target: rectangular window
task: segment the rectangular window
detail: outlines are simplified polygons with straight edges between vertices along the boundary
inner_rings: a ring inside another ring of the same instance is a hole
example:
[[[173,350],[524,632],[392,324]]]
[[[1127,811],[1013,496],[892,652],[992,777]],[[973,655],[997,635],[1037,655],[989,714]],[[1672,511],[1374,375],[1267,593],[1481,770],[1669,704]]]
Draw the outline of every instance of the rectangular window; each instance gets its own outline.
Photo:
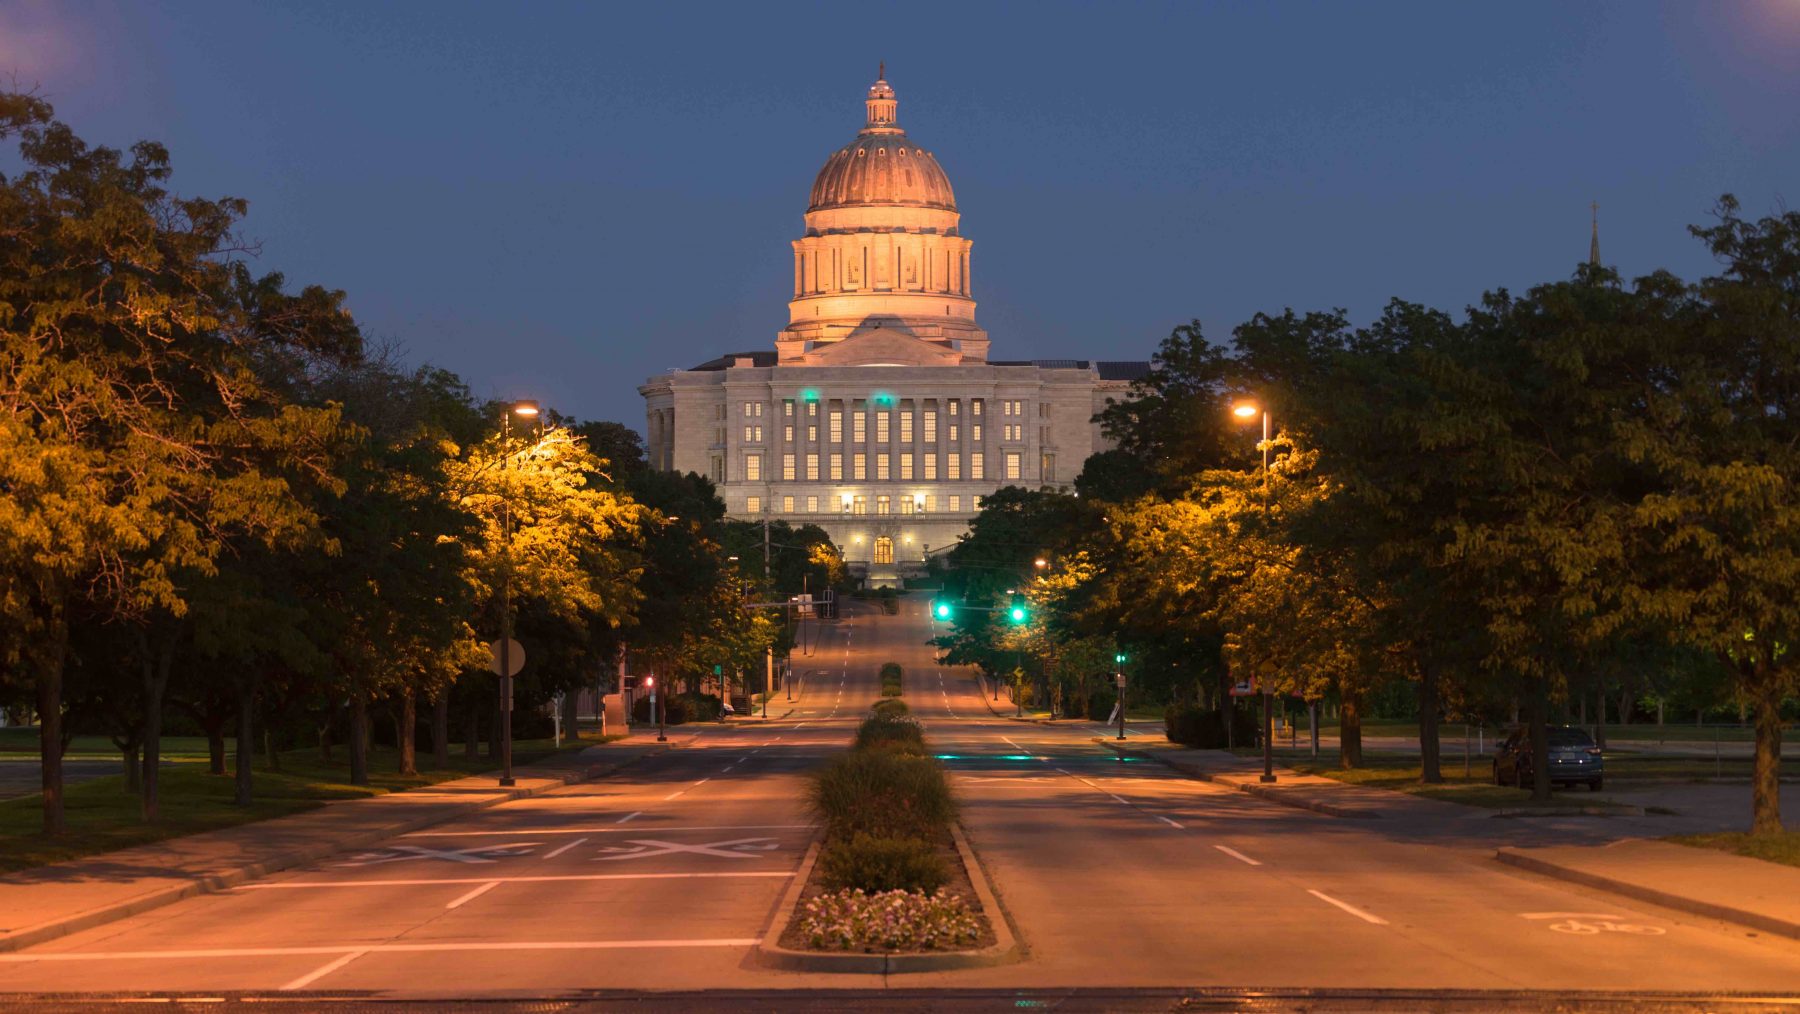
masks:
[[[793,481],[796,477],[796,456],[791,453],[782,455],[782,479],[785,481]]]
[[[977,512],[981,511],[982,500],[982,496],[971,496],[971,510]]]
[[[858,452],[853,455],[853,470],[852,477],[854,480],[861,481],[867,479],[866,457],[866,453]]]
[[[962,457],[960,453],[951,453],[945,458],[946,476],[947,480],[959,480],[961,476],[961,465]]]
[[[762,460],[761,455],[753,454],[745,456],[745,470],[744,477],[746,481],[760,481],[762,477],[761,464]]]
[[[960,399],[952,399],[948,401],[948,414],[951,418],[955,418],[959,416],[960,403]]]
[[[860,443],[866,441],[866,412],[858,410],[853,413],[853,441]]]
[[[818,439],[818,426],[809,424],[807,427],[807,441],[810,443],[816,443]]]
[[[900,412],[900,442],[910,444],[913,440],[913,425],[914,413],[909,410]]]
[[[878,495],[876,499],[876,514],[881,515],[886,515],[891,513],[891,500],[889,495]]]
[[[746,512],[752,514],[761,513],[762,507],[761,497],[755,496],[750,496],[746,498]]]
[[[948,496],[948,510],[951,512],[960,512],[961,508],[961,495],[953,494]]]
[[[807,404],[807,417],[810,419],[816,419],[818,415],[818,403],[815,401],[809,401]]]
[[[782,511],[786,513],[791,513],[794,511],[795,503],[793,496],[784,496],[782,500]]]
[[[853,503],[853,514],[862,515],[867,513],[867,504],[865,495],[855,495]]]
[[[977,443],[981,442],[983,438],[982,425],[978,423],[971,426],[971,440]]]
[[[876,442],[886,444],[889,440],[889,431],[890,413],[886,411],[876,412]]]
[[[975,417],[981,417],[983,414],[983,407],[984,403],[982,399],[971,399],[971,415]]]
[[[960,433],[959,424],[951,423],[948,428],[948,440],[953,444],[957,442],[960,438]]]
[[[763,416],[763,410],[764,406],[762,402],[754,403],[754,413],[755,417],[760,418]]]
[[[971,454],[970,463],[970,478],[974,480],[979,480],[984,478],[985,455],[980,453]]]
[[[1016,451],[1007,451],[1004,456],[1004,478],[1011,480],[1021,479],[1021,453]]]
[[[808,453],[806,456],[806,479],[809,481],[817,481],[819,478],[819,454],[815,453]]]
[[[834,481],[841,481],[843,477],[843,453],[834,452],[829,455],[829,478]]]
[[[750,425],[745,425],[743,432],[743,440],[746,442],[752,442],[754,439],[753,435],[754,427]]]
[[[843,412],[835,409],[829,415],[829,438],[832,443],[841,443],[843,439]]]
[[[900,513],[904,515],[913,513],[915,502],[912,497],[903,495],[899,500]]]
[[[743,415],[747,418],[753,417],[753,403],[749,402],[743,402]]]
[[[937,499],[936,494],[926,494],[924,502],[924,510],[927,512],[935,512],[937,509]]]
[[[1040,480],[1046,482],[1055,482],[1055,470],[1054,465],[1055,459],[1053,454],[1046,453],[1041,455],[1040,466]]]
[[[806,499],[806,511],[809,513],[818,513],[818,496],[808,496]]]
[[[937,414],[935,410],[926,410],[923,416],[923,438],[925,443],[935,443],[937,439]]]
[[[794,415],[794,402],[790,399],[783,400],[783,416],[791,419]]]
[[[709,473],[710,477],[715,484],[719,484],[724,482],[724,457],[716,454],[710,457],[710,466]]]
[[[876,480],[886,480],[890,478],[890,454],[883,452],[876,455]]]
[[[902,452],[900,455],[900,473],[899,478],[903,480],[910,480],[914,478],[914,455],[909,452]]]
[[[783,438],[785,442],[792,443],[794,439],[794,428],[791,424],[784,426],[784,434]]]
[[[929,452],[924,455],[922,460],[923,468],[923,478],[928,481],[937,480],[937,472],[938,456],[936,452]]]

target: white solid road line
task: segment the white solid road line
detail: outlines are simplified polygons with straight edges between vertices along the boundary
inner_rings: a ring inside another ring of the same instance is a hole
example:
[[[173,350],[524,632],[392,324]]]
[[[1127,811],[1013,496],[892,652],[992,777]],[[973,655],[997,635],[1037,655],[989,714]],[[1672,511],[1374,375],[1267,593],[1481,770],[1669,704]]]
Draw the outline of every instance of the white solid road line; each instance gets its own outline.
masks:
[[[638,829],[616,827],[642,814],[646,811],[637,811],[622,818],[613,826],[551,828],[543,829],[514,829],[487,831],[441,832],[434,835],[429,832],[414,832],[400,837],[499,837],[540,835],[611,833],[636,833]],[[707,831],[749,829],[811,829],[815,825],[807,824],[759,825],[688,825],[648,829],[661,832],[670,831]]]
[[[623,824],[628,822],[636,817],[641,815],[644,811],[635,811],[620,818],[616,823]]]
[[[551,859],[564,853],[588,840],[588,838],[583,837],[559,847],[543,856],[542,859]]]
[[[719,938],[713,939],[659,940],[551,941],[523,941],[397,944],[381,944],[354,948],[343,946],[306,946],[261,948],[102,952],[0,953],[0,963],[23,964],[46,962],[117,961],[124,960],[187,960],[217,958],[299,956],[339,954],[350,960],[369,953],[419,953],[475,951],[583,950],[726,947],[752,946],[760,942],[758,938]],[[303,988],[303,984],[282,987],[286,989]],[[321,971],[304,981],[309,982],[317,978]]]
[[[1259,866],[1263,864],[1258,860],[1253,859],[1244,854],[1224,845],[1213,845],[1215,849],[1233,858],[1252,866]]]
[[[1326,902],[1371,924],[1380,925],[1389,925],[1386,920],[1316,890],[1308,889],[1308,893]]]
[[[302,989],[326,975],[338,970],[367,953],[367,950],[357,950],[344,954],[310,973],[278,987],[280,991],[294,991]]]
[[[1157,819],[1162,821],[1167,824],[1178,829],[1182,829],[1183,825],[1165,816],[1157,815]]]
[[[350,888],[441,885],[447,884],[528,883],[574,881],[752,878],[793,878],[795,871],[745,871],[741,872],[694,872],[564,875],[535,875],[496,878],[488,877],[459,878],[323,881],[292,881],[262,884],[240,885],[233,890],[341,889]]]
[[[486,883],[462,895],[445,905],[445,909],[450,910],[456,909],[498,886],[501,881],[495,880]]]

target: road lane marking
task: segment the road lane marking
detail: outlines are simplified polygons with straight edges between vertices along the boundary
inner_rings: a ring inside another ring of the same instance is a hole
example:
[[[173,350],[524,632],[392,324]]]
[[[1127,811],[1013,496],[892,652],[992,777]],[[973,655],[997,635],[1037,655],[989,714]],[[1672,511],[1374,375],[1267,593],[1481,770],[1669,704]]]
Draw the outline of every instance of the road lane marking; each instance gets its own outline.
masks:
[[[584,837],[575,840],[559,847],[543,856],[542,858],[548,860],[556,857],[588,840],[588,838]]]
[[[516,844],[480,846],[464,849],[436,849],[408,845],[388,846],[378,850],[353,855],[351,861],[333,864],[338,867],[360,867],[430,859],[463,864],[491,864],[498,859],[522,854],[541,842],[528,842]]]
[[[755,878],[793,878],[795,871],[744,871],[740,872],[669,872],[604,874],[532,875],[512,877],[437,878],[331,881],[293,881],[240,885],[231,890],[345,889],[350,888],[445,885],[450,884],[482,884],[491,881],[496,883],[676,879]]]
[[[1165,816],[1157,815],[1157,818],[1167,824],[1178,829],[1182,829],[1183,825]]]
[[[490,881],[462,895],[445,905],[447,911],[456,909],[498,886],[500,881]]]
[[[570,941],[515,941],[399,944],[383,944],[354,948],[339,946],[322,946],[105,952],[0,953],[0,963],[23,964],[42,962],[71,962],[137,960],[189,960],[215,958],[343,955],[351,959],[370,953],[420,953],[477,951],[585,950],[725,947],[746,947],[760,943],[759,938],[718,938],[710,939]],[[303,984],[281,987],[285,989],[303,989]]]
[[[1258,860],[1253,859],[1242,853],[1227,846],[1221,845],[1213,845],[1214,848],[1231,857],[1252,866],[1259,866],[1263,864]]]
[[[1372,924],[1379,925],[1388,925],[1388,921],[1316,890],[1308,889],[1308,893],[1344,911]]]
[[[686,789],[678,790],[664,797],[664,801],[672,800],[685,793]]]
[[[630,821],[643,813],[643,811],[635,811],[620,818],[617,823],[622,824]]]
[[[694,783],[692,787],[697,787],[700,785],[704,784],[708,781],[710,781],[710,776],[701,779]]]
[[[279,991],[294,991],[302,989],[324,976],[340,969],[368,952],[364,950],[356,950],[344,954],[330,962],[311,972],[279,987]]]
[[[631,847],[617,846],[605,846],[601,851],[616,854],[598,857],[595,861],[631,860],[677,854],[691,854],[739,859],[752,858],[752,853],[773,851],[779,847],[777,839],[769,837],[751,837],[690,845],[653,839],[630,839]]]

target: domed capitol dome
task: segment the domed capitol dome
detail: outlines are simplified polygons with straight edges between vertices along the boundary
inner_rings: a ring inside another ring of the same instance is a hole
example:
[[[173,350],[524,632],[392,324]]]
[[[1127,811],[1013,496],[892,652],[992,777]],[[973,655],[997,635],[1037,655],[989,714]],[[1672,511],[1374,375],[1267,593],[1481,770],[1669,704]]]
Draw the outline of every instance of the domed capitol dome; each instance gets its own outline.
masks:
[[[776,340],[781,363],[817,363],[827,346],[880,328],[937,346],[931,355],[964,362],[985,362],[989,337],[976,323],[970,284],[970,242],[959,233],[959,213],[950,181],[934,153],[911,139],[897,121],[897,97],[883,69],[864,97],[865,123],[852,141],[830,154],[812,184],[803,237],[794,241],[794,284],[789,323]]]
[[[956,210],[954,195],[948,178],[931,153],[911,140],[895,121],[896,102],[893,89],[884,78],[871,85],[867,97],[868,117],[866,125],[847,146],[832,154],[814,181],[808,211],[864,205],[897,205]]]

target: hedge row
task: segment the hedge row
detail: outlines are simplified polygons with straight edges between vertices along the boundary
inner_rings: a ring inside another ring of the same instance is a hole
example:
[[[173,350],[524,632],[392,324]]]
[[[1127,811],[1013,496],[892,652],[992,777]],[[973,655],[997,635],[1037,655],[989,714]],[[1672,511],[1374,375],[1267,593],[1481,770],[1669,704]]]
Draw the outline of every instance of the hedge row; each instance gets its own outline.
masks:
[[[902,693],[903,669],[898,663],[888,662],[883,664],[880,670],[880,676],[883,697],[899,697]]]
[[[826,842],[819,861],[821,883],[829,890],[933,892],[947,881],[950,873],[936,848],[955,816],[955,803],[941,765],[927,751],[920,726],[899,700],[882,700],[858,729],[852,750],[828,762],[814,774],[808,800],[814,815],[825,826]]]

